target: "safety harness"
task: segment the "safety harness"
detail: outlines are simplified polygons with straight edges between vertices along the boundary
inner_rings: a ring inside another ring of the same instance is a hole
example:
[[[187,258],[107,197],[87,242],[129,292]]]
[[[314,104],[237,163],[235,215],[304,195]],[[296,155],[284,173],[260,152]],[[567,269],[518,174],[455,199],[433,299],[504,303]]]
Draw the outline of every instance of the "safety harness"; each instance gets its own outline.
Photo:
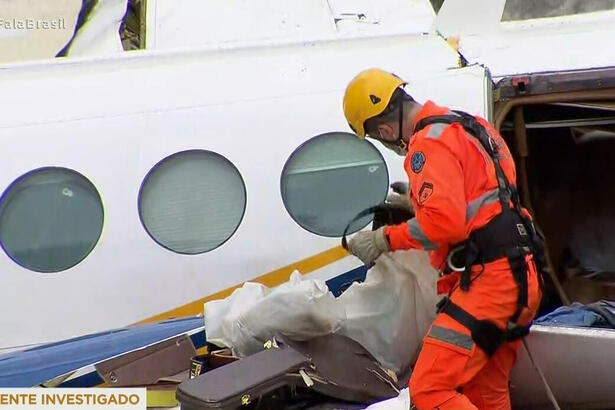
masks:
[[[522,338],[529,333],[529,326],[519,326],[517,322],[524,308],[528,307],[528,292],[526,255],[532,254],[539,272],[540,285],[546,268],[544,253],[543,242],[530,219],[522,211],[516,187],[509,183],[500,164],[500,159],[497,145],[489,135],[488,131],[473,116],[461,111],[453,111],[454,114],[427,117],[419,121],[414,129],[414,133],[433,123],[460,124],[467,132],[478,140],[493,162],[498,185],[498,198],[503,211],[483,227],[471,232],[467,240],[460,244],[454,245],[450,249],[461,250],[456,256],[461,257],[462,265],[459,288],[463,291],[468,291],[471,283],[471,266],[482,265],[506,257],[518,287],[517,307],[505,330],[500,329],[495,323],[489,320],[479,320],[455,303],[447,296],[438,303],[438,311],[446,314],[469,329],[473,340],[488,356],[492,356],[503,343]]]

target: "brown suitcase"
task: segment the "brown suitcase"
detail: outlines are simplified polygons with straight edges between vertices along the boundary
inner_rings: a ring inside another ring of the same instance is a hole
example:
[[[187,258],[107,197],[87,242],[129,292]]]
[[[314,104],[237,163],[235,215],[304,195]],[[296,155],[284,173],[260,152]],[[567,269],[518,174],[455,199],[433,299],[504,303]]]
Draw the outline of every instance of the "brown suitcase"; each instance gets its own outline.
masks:
[[[96,370],[106,383],[112,387],[121,387],[151,385],[156,384],[159,379],[180,373],[188,369],[190,365],[190,359],[197,353],[189,336],[183,335],[178,337],[110,359],[95,365]]]
[[[294,381],[288,380],[296,378],[300,370],[309,367],[309,360],[300,353],[292,349],[268,349],[218,368],[214,369],[195,378],[182,382],[178,388],[176,395],[183,410],[211,409],[236,409],[250,404],[262,397]]]
[[[305,341],[295,341],[282,338],[279,348],[271,348],[213,370],[180,384],[176,394],[183,410],[226,409],[260,409],[285,408],[281,403],[293,404],[293,408],[303,408],[296,403],[322,403],[326,397],[348,402],[367,404],[397,396],[398,392],[395,379],[389,375],[361,345],[349,338],[338,335],[328,335]]]

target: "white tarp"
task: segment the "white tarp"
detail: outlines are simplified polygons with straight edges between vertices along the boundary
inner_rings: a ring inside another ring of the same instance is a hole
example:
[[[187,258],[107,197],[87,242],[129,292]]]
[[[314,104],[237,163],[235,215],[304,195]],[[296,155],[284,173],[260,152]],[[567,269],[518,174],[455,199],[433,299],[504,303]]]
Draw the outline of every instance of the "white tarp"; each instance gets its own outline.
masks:
[[[399,395],[396,397],[373,404],[367,407],[365,410],[411,410],[411,402],[409,393],[409,389],[406,387],[400,391]]]
[[[256,283],[247,283],[225,299],[205,303],[205,321],[207,340],[215,344],[232,347],[236,354],[248,355],[263,349],[263,342],[278,333],[300,339],[305,339],[334,332],[350,337],[361,344],[383,365],[401,374],[416,360],[423,337],[435,316],[437,272],[429,265],[427,254],[420,251],[404,251],[382,255],[368,272],[364,283],[353,283],[340,297],[335,299],[322,280],[314,279],[301,280],[299,273],[293,274],[288,282],[272,289]]]

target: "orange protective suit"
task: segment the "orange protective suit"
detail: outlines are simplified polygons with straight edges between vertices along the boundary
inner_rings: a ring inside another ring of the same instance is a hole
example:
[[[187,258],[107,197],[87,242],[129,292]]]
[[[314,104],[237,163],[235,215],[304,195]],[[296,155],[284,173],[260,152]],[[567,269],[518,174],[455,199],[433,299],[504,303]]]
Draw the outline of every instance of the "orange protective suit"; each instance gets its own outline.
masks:
[[[466,132],[460,124],[435,123],[427,126],[412,136],[404,166],[410,181],[411,195],[416,217],[402,224],[387,227],[385,232],[392,250],[416,248],[430,251],[431,262],[436,269],[444,270],[450,245],[466,240],[471,232],[484,226],[501,211],[494,164],[478,140]],[[467,328],[444,313],[439,313],[429,330],[409,384],[411,400],[418,409],[510,409],[510,402],[508,388],[509,373],[515,361],[520,340],[505,343],[490,358],[474,343]],[[517,308],[518,288],[506,257],[472,269],[472,282],[467,292],[458,288],[459,273],[443,276],[438,283],[438,293],[449,293],[452,301],[479,320],[490,319],[503,330]],[[530,254],[526,259],[528,266],[528,307],[524,309],[517,323],[526,326],[537,312],[541,296],[536,268]],[[510,184],[515,186],[516,176],[515,165],[504,140],[486,120],[477,118],[498,146],[501,166]],[[414,126],[425,117],[449,114],[449,110],[428,101],[416,116]]]

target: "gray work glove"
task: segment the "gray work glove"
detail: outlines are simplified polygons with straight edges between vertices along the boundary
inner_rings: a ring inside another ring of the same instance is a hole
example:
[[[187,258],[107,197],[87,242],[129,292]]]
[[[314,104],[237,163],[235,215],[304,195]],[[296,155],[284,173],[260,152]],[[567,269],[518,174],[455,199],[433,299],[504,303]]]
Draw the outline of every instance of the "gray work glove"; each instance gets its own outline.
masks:
[[[362,231],[355,234],[348,242],[348,251],[357,257],[366,265],[371,265],[382,253],[390,251],[389,245],[384,233],[384,226],[374,231]]]
[[[397,207],[408,211],[414,213],[413,207],[410,201],[409,194],[408,195],[409,188],[409,184],[405,182],[396,182],[391,185],[393,192],[389,193],[386,199],[386,203],[390,204]]]

